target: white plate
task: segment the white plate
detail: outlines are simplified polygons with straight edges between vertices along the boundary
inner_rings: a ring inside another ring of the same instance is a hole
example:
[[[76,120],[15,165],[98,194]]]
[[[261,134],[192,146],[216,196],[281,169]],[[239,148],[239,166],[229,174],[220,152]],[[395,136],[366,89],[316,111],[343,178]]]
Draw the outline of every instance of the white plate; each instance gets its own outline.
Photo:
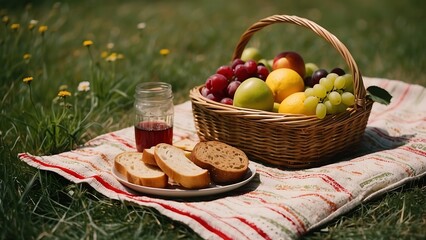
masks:
[[[183,189],[178,187],[174,188],[159,188],[147,187],[131,183],[113,167],[112,172],[113,176],[121,183],[127,187],[139,192],[154,195],[168,197],[196,197],[203,196],[214,195],[230,191],[240,187],[247,183],[255,176],[256,170],[254,167],[249,165],[249,168],[242,180],[236,183],[227,185],[218,185],[212,184],[208,187],[203,189],[191,190]]]

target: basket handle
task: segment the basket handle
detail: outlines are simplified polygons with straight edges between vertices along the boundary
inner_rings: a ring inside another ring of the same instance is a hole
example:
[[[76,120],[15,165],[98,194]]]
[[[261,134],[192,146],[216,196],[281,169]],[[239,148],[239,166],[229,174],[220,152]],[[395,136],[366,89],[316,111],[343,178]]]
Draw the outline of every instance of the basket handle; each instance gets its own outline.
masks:
[[[350,53],[344,44],[336,37],[328,31],[314,22],[307,19],[295,16],[283,15],[274,15],[269,17],[262,19],[255,23],[246,30],[241,37],[234,51],[232,59],[240,58],[245,47],[254,33],[269,25],[276,23],[290,23],[305,27],[311,30],[331,44],[341,55],[347,64],[349,68],[352,73],[354,80],[354,93],[356,102],[355,109],[357,105],[366,108],[366,92],[365,88],[363,84],[362,76],[355,61]]]

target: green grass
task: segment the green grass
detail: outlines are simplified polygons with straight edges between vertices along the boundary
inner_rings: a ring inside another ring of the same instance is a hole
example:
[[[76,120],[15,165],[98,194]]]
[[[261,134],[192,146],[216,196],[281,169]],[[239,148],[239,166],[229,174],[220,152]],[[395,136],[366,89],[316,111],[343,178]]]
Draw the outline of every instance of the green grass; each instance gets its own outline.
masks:
[[[245,1],[93,1],[64,1],[59,4],[52,1],[35,1],[31,6],[17,1],[0,1],[0,14],[10,18],[8,25],[0,22],[0,93],[0,222],[2,239],[80,238],[121,239],[144,237],[144,239],[199,238],[190,228],[161,215],[151,209],[108,199],[84,184],[74,184],[55,174],[34,169],[19,161],[17,154],[25,151],[36,154],[52,154],[69,150],[100,134],[130,126],[132,121],[133,90],[138,82],[156,80],[169,82],[173,86],[176,104],[188,100],[188,90],[202,83],[218,66],[229,62],[239,37],[248,26],[261,18],[275,14],[290,14],[310,18],[333,33],[349,48],[364,76],[396,79],[425,86],[426,53],[424,46],[426,35],[423,25],[426,19],[425,1],[346,1],[328,0],[319,2],[270,0],[254,1],[247,5]],[[426,235],[425,180],[421,179],[362,205],[307,235],[305,239],[418,239]],[[267,58],[285,49],[292,49],[301,53],[306,60],[327,68],[342,66],[342,60],[334,49],[306,29],[286,24],[276,24],[256,33],[249,44],[259,48]],[[124,59],[109,62],[100,56],[103,50],[124,55]],[[76,88],[81,81],[91,81],[91,92],[77,92]],[[56,96],[65,84],[72,97],[59,100]],[[31,18],[40,21],[32,32],[26,28]],[[38,31],[39,25],[47,25],[48,29],[43,36]],[[169,55],[161,56],[158,51],[163,48],[171,49]],[[34,78],[29,86],[21,81],[29,75]],[[12,23],[20,23],[20,29],[15,32],[10,29]],[[84,40],[91,40],[95,43],[88,48],[82,45]],[[141,21],[147,24],[143,30],[136,27]],[[25,53],[31,53],[30,61],[22,59]]]

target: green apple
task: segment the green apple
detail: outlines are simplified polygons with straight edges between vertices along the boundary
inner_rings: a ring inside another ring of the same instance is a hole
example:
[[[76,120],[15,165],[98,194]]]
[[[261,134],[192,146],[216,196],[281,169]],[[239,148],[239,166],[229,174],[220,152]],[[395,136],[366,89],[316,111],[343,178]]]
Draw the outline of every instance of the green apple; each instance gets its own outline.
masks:
[[[242,82],[235,92],[233,104],[234,106],[259,110],[272,111],[274,104],[274,99],[273,92],[265,82],[259,78],[253,77]]]
[[[315,64],[310,62],[308,63],[306,63],[305,66],[306,71],[305,76],[312,76],[313,72],[314,72],[320,68]]]
[[[241,60],[245,61],[252,60],[259,61],[262,57],[259,50],[258,49],[253,47],[249,47],[244,49],[241,56]]]

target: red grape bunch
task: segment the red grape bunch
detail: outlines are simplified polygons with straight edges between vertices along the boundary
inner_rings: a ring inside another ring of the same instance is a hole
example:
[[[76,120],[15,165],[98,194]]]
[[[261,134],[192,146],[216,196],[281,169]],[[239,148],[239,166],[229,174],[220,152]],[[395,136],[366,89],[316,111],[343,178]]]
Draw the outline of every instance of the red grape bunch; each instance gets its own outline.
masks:
[[[257,63],[256,61],[252,60],[244,61],[237,57],[230,65],[222,65],[217,69],[215,74],[209,76],[201,90],[201,95],[211,100],[225,104],[232,105],[235,92],[241,83],[247,79],[252,77],[256,77],[265,80],[269,74],[268,68],[261,63]]]

